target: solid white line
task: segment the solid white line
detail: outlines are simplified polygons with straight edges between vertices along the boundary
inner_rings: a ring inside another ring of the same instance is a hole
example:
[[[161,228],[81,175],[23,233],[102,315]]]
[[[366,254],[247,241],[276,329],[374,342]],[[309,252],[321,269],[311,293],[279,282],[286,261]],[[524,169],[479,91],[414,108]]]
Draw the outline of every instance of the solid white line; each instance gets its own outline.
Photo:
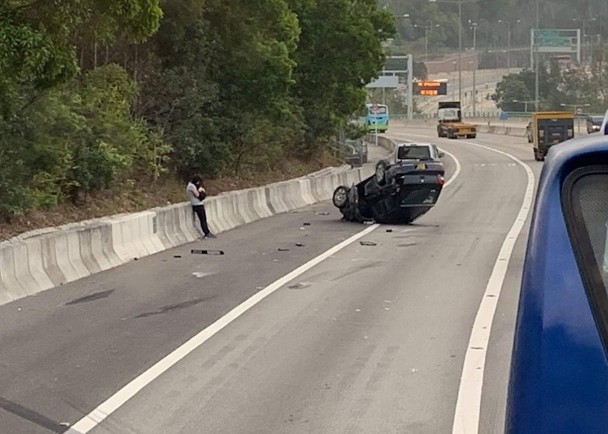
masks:
[[[450,177],[448,181],[445,183],[444,188],[448,187],[457,178],[461,171],[461,165],[459,161],[454,154],[453,154],[449,152],[444,149],[440,148],[440,150],[450,157],[455,163],[456,167],[454,174]]]
[[[210,325],[125,386],[76,423],[68,430],[66,434],[85,434],[93,429],[140,391],[170,368],[177,363],[251,308],[286,284],[359,239],[375,230],[380,225],[374,224],[360,232],[340,243],[274,282],[239,305]]]
[[[474,322],[465,357],[456,406],[452,434],[477,434],[479,430],[482,392],[488,346],[494,318],[499,299],[515,244],[525,224],[531,209],[534,195],[535,179],[534,174],[529,166],[511,154],[486,146],[475,143],[460,141],[469,145],[485,149],[508,157],[523,167],[527,175],[527,185],[521,207],[515,220],[503,243],[489,279]]]
[[[511,154],[481,144],[461,140],[457,142],[485,149],[506,156],[523,167],[527,175],[527,185],[521,207],[515,220],[503,243],[488,282],[478,309],[467,347],[460,383],[453,424],[452,434],[478,434],[480,418],[483,383],[488,346],[494,318],[501,292],[515,244],[525,224],[532,206],[535,183],[535,178],[534,174],[529,166]],[[428,138],[427,136],[408,133],[409,135]]]

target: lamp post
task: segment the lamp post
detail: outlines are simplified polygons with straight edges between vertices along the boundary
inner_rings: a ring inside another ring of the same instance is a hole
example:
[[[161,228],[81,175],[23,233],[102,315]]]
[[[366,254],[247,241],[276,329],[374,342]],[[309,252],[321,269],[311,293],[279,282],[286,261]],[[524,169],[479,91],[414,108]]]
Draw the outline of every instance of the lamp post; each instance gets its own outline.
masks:
[[[455,95],[456,86],[454,84],[452,87],[452,100],[455,100],[456,96]],[[454,68],[455,72],[457,68],[457,62],[455,61],[453,61]]]
[[[440,24],[431,25],[433,24],[426,25],[422,25],[414,24],[413,27],[418,28],[420,27],[425,29],[425,54],[424,61],[428,60],[428,36],[429,30],[435,27],[435,28],[440,27]]]
[[[581,22],[582,24],[582,51],[581,55],[582,59],[582,63],[585,63],[586,58],[585,55],[586,32],[586,23],[592,22],[596,21],[596,18],[586,19],[581,19],[573,18],[572,21],[575,22]]]
[[[476,105],[477,99],[476,78],[476,71],[478,66],[477,63],[477,56],[476,56],[474,61],[469,61],[468,63],[472,65],[472,70],[473,74],[472,79],[473,79],[472,86],[473,84],[472,97],[472,107],[473,117],[476,117]]]
[[[514,22],[499,20],[498,21],[499,23],[503,23],[507,24],[507,69],[509,72],[510,68],[510,62],[511,40],[511,25],[514,23],[519,23],[522,21],[518,19]]]
[[[461,60],[462,54],[462,4],[475,2],[478,0],[429,0],[429,2],[458,3],[459,26],[458,37],[459,41],[458,58],[458,73],[459,95],[459,101],[462,101],[462,64]]]
[[[470,27],[473,31],[473,51],[476,51],[476,38],[478,23],[472,22],[474,23],[470,23]]]

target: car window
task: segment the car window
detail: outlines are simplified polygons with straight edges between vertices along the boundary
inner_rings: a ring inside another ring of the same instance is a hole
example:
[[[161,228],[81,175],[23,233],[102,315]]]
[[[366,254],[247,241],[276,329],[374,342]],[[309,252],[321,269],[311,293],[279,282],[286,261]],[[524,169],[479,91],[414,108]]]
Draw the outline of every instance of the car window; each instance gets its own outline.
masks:
[[[577,256],[577,261],[597,320],[603,335],[604,342],[608,342],[608,190],[608,166],[596,166],[573,172],[568,178],[564,186],[563,206],[573,247]]]
[[[398,149],[397,159],[431,159],[430,149],[428,146],[403,146]]]

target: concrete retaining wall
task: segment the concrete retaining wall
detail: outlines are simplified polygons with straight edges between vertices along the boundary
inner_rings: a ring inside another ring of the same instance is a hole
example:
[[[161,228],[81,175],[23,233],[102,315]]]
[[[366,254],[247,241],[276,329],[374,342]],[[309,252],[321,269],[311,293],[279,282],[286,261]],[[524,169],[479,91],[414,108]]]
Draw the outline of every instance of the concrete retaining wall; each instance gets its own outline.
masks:
[[[56,228],[48,228],[23,234],[0,244],[0,305],[124,264],[130,261],[196,240],[200,235],[198,222],[187,202],[137,213],[120,215],[71,224]],[[330,199],[335,188],[339,185],[352,185],[373,174],[373,166],[350,169],[346,165],[339,168],[329,168],[304,177],[257,188],[225,193],[205,200],[209,226],[214,233],[224,232],[244,224]]]

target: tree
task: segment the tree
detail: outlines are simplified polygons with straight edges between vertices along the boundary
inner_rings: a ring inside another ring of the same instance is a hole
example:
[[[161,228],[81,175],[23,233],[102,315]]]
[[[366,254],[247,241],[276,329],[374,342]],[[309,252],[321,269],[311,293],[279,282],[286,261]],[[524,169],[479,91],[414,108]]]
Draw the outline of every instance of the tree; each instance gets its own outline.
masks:
[[[295,53],[296,62],[294,94],[303,110],[306,123],[305,153],[314,153],[320,144],[319,139],[329,136],[364,104],[366,92],[364,86],[372,80],[382,68],[385,56],[381,43],[394,35],[395,25],[393,15],[379,9],[376,0],[337,0],[333,2],[323,2],[315,0],[290,0],[289,4],[298,17],[301,28],[300,42]]]

